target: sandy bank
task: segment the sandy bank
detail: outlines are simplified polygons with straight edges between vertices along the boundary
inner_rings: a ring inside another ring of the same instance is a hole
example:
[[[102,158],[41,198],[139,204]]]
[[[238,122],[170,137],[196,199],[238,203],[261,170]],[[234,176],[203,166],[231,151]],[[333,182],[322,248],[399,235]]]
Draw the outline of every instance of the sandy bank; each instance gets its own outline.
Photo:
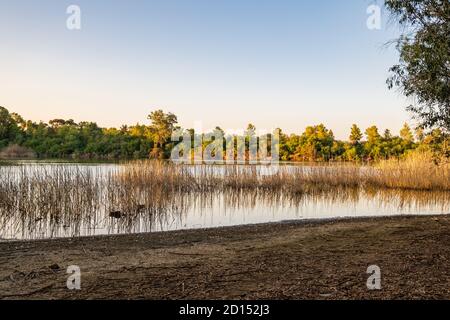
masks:
[[[98,298],[140,299],[321,299],[450,298],[450,217],[446,216],[374,218],[280,223],[201,230],[192,230],[147,234],[13,242],[0,242],[0,298],[21,299],[51,298],[74,299]],[[381,268],[382,290],[372,291],[367,290],[367,266],[376,264]],[[66,288],[67,268],[72,264],[81,268],[81,291],[71,291]]]

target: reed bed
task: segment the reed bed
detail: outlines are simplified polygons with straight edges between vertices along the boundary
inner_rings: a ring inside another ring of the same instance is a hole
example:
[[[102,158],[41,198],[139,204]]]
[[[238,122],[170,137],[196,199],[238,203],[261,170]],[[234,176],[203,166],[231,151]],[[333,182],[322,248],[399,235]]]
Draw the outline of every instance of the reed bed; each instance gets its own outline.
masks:
[[[427,190],[431,190],[450,191],[450,162],[448,158],[436,159],[431,153],[425,152],[416,152],[401,160],[394,159],[383,161],[376,165],[374,172],[366,178],[368,183],[375,187],[380,187],[404,189]]]
[[[317,190],[330,190],[338,187],[351,188],[374,188],[407,189],[431,191],[450,191],[450,162],[442,160],[436,164],[429,154],[424,153],[415,155],[403,160],[389,160],[383,161],[373,166],[297,166],[285,166],[225,165],[221,166],[213,165],[178,165],[165,162],[146,161],[132,162],[125,164],[117,177],[121,184],[133,188],[162,189],[166,191],[201,191],[216,190],[221,191],[231,189],[255,189],[269,191],[281,191],[287,193],[299,193]]]
[[[356,202],[362,197],[388,203],[396,203],[399,207],[436,205],[440,203],[445,210],[450,202],[450,164],[444,160],[432,161],[429,154],[417,154],[402,161],[389,160],[373,166],[301,166],[211,165],[181,165],[159,161],[132,161],[106,170],[79,165],[52,165],[48,166],[30,165],[0,167],[0,238],[9,227],[9,233],[21,233],[38,239],[41,232],[51,236],[63,233],[67,235],[65,228],[75,236],[82,230],[88,230],[103,221],[111,232],[132,232],[140,230],[151,231],[158,223],[161,227],[173,222],[194,205],[207,206],[220,196],[228,207],[266,205],[299,207],[306,201],[327,201],[331,203],[347,201]]]
[[[17,230],[25,231],[35,229],[37,233],[36,226],[42,229],[48,229],[47,224],[54,225],[64,221],[63,227],[67,225],[77,225],[80,219],[86,219],[93,224],[101,202],[98,191],[101,187],[100,173],[82,169],[77,166],[66,166],[58,165],[49,167],[35,166],[7,167],[0,167],[0,221],[4,222],[13,217],[17,224]],[[5,224],[1,222],[0,231]]]

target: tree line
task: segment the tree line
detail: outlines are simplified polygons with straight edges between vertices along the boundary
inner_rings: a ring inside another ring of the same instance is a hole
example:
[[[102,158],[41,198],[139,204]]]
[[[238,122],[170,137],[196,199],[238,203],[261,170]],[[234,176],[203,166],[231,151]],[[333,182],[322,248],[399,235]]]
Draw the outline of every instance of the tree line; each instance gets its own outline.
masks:
[[[148,125],[123,126],[119,128],[101,128],[94,122],[76,122],[72,120],[54,119],[47,123],[24,120],[18,113],[10,113],[5,107],[0,107],[0,151],[17,145],[32,151],[40,158],[114,159],[169,158],[176,143],[172,141],[172,134],[176,131],[194,138],[201,142],[200,146],[191,146],[203,150],[218,137],[225,137],[225,132],[217,126],[212,132],[199,134],[192,129],[183,129],[179,127],[176,115],[159,110],[150,113]],[[426,132],[420,128],[413,130],[406,123],[397,135],[388,130],[381,133],[375,125],[363,130],[355,124],[350,128],[348,140],[344,141],[336,139],[332,131],[321,124],[319,125],[309,126],[300,134],[287,134],[278,128],[275,132],[279,140],[279,155],[281,161],[373,161],[390,158],[399,158],[414,150],[428,150],[449,156],[448,135],[440,129],[434,129]],[[254,125],[249,124],[243,135],[243,146],[235,145],[231,148],[248,148],[249,139],[257,133]],[[229,148],[223,139],[224,148]]]

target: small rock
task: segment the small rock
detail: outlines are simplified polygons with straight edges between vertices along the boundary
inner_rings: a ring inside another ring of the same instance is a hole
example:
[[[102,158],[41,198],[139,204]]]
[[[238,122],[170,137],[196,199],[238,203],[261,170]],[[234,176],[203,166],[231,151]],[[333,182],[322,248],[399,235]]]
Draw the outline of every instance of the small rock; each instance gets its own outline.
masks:
[[[114,211],[110,212],[109,216],[113,218],[120,219],[122,217],[122,213],[119,211]]]
[[[60,268],[60,266],[59,265],[55,263],[55,264],[50,265],[49,268],[52,270],[59,270]]]

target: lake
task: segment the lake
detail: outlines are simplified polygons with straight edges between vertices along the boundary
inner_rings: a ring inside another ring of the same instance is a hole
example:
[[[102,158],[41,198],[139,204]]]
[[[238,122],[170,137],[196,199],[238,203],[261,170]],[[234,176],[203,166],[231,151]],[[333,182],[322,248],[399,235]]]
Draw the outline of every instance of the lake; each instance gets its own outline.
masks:
[[[148,200],[146,195],[131,193],[140,199],[129,198],[130,203],[137,201],[133,214],[124,214],[127,210],[115,200],[117,196],[134,190],[106,189],[112,175],[121,171],[121,164],[70,163],[21,161],[0,163],[0,240],[27,239],[37,239],[148,232],[201,228],[208,228],[283,221],[287,220],[404,215],[430,215],[450,213],[450,192],[393,190],[385,189],[337,188],[331,191],[309,192],[293,195],[280,192],[267,192],[251,189],[216,191],[212,188],[206,192],[165,192],[158,189],[149,189],[144,192],[152,194]],[[200,174],[206,167],[196,166],[186,166],[186,170],[193,174]],[[220,174],[224,166],[215,166],[208,169]],[[266,167],[256,167],[256,169],[272,174]],[[317,166],[303,166],[305,170],[316,170]],[[288,169],[299,165],[285,164]],[[57,174],[60,180],[51,180]],[[71,184],[60,184],[69,180]],[[75,181],[71,178],[80,175]],[[340,170],[338,166],[332,170]]]

